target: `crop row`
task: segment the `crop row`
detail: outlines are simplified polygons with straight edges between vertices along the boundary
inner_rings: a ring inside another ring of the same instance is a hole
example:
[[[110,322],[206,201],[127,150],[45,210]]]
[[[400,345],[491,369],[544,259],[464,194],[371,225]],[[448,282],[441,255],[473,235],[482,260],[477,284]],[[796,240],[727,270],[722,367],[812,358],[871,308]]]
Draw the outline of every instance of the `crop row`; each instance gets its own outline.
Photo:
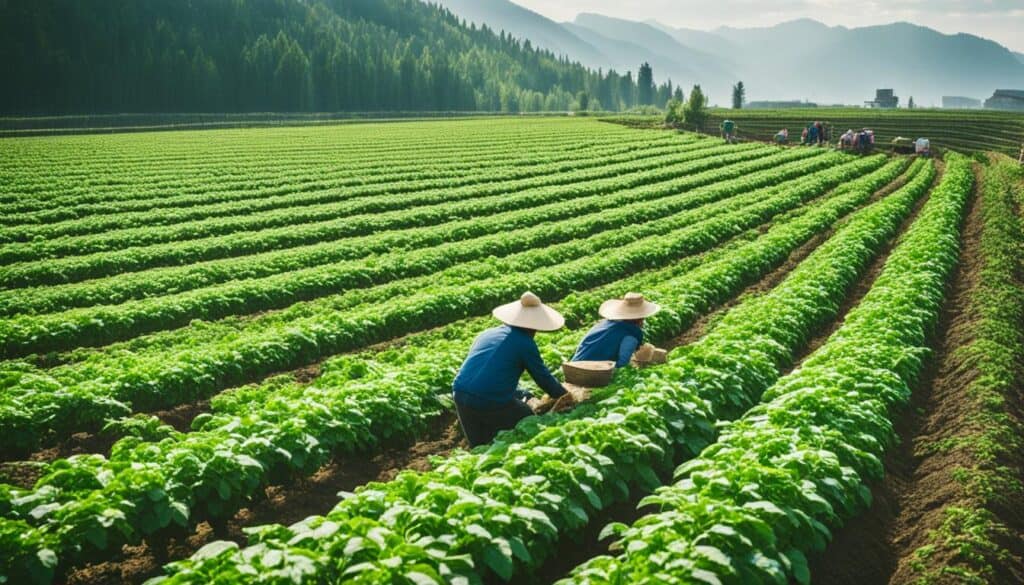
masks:
[[[481,186],[448,192],[437,191],[397,198],[380,197],[344,205],[348,207],[359,206],[364,208],[376,202],[392,207],[398,203],[408,203],[410,208],[399,207],[393,210],[346,217],[335,217],[305,225],[282,226],[253,233],[236,233],[180,242],[172,242],[57,259],[45,263],[36,261],[13,265],[0,269],[0,282],[7,286],[21,286],[72,281],[168,265],[179,265],[214,259],[254,254],[395,229],[430,226],[528,206],[530,200],[556,201],[597,194],[616,188],[627,188],[679,177],[687,172],[770,154],[770,151],[746,150],[737,152],[721,151],[713,144],[694,152],[678,154],[669,158],[679,163],[666,168],[660,167],[656,161],[626,163],[618,176],[604,169],[582,170],[558,179],[547,177],[526,184]],[[564,181],[578,180],[578,185],[568,185]],[[712,155],[716,153],[726,158],[722,161]]]
[[[927,338],[937,321],[947,282],[958,256],[960,226],[973,181],[969,159],[951,153],[944,178],[892,254],[870,291],[847,315],[841,328],[797,369],[765,392],[765,402],[723,429],[721,438],[700,456],[676,469],[677,482],[643,501],[663,510],[643,518],[632,527],[611,525],[625,554],[617,558],[600,557],[576,569],[571,583],[690,583],[694,581],[729,583],[810,583],[806,554],[823,549],[831,536],[830,530],[871,503],[866,481],[882,475],[881,455],[895,437],[890,417],[904,403],[928,353]]]
[[[128,169],[107,167],[107,173],[98,179],[76,178],[49,179],[48,186],[52,192],[23,195],[15,201],[0,204],[0,212],[11,225],[60,221],[98,213],[115,213],[172,207],[186,207],[249,198],[248,193],[260,193],[267,196],[300,190],[305,185],[331,180],[345,179],[355,185],[392,180],[428,170],[439,177],[464,175],[489,168],[539,163],[555,157],[567,158],[615,144],[625,145],[636,141],[610,132],[609,135],[571,136],[554,139],[537,136],[529,141],[530,149],[525,152],[519,142],[499,142],[483,145],[467,144],[449,153],[441,147],[428,158],[376,154],[365,160],[354,160],[349,156],[337,155],[333,160],[273,158],[267,159],[257,156],[246,164],[224,168],[228,162],[208,163],[201,159],[181,162],[162,170],[135,167]],[[474,153],[473,161],[466,161],[453,155]],[[670,141],[666,136],[647,144]],[[55,164],[32,160],[29,165]],[[129,192],[131,197],[117,196],[122,192]],[[18,187],[26,187],[28,182],[24,180]]]
[[[694,208],[714,204],[734,193],[713,190],[678,193],[671,189],[646,187],[607,195],[593,209],[586,205],[568,204],[554,217],[569,215],[551,223],[537,210],[518,211],[512,219],[500,218],[514,225],[465,241],[455,241],[420,250],[403,249],[364,260],[340,261],[261,278],[240,280],[192,291],[132,301],[117,305],[78,309],[47,315],[26,315],[0,321],[0,354],[8,357],[105,344],[156,330],[185,325],[192,319],[212,319],[285,307],[296,302],[348,290],[369,287],[392,281],[435,273],[463,263],[489,257],[502,257],[543,246],[549,246],[590,236],[603,230],[652,222],[664,218],[670,218],[657,229],[667,230],[691,220],[681,212]],[[823,168],[831,162],[826,156],[780,167],[790,176]],[[714,208],[724,210],[750,204],[747,198],[734,201],[727,199]],[[708,174],[720,180],[723,174],[716,170],[691,176],[694,181]],[[539,226],[528,222],[523,228],[520,215],[539,221]],[[492,221],[486,219],[481,227],[491,227]]]
[[[193,197],[194,204],[186,206],[176,205],[168,207],[165,199],[158,199],[162,208],[125,209],[121,206],[108,204],[59,208],[41,215],[25,217],[22,222],[35,224],[0,229],[0,242],[25,242],[40,238],[66,237],[154,225],[173,225],[213,218],[307,205],[344,201],[386,193],[392,195],[446,187],[451,188],[483,183],[511,181],[591,167],[594,161],[603,159],[609,163],[643,158],[708,141],[690,140],[623,143],[621,139],[596,148],[556,153],[542,151],[526,160],[509,159],[508,150],[504,151],[504,158],[476,172],[469,172],[466,166],[440,173],[432,163],[421,162],[412,172],[376,172],[369,178],[364,174],[342,178],[323,178],[307,168],[296,170],[297,177],[286,178],[282,185],[269,188],[255,188],[249,186],[226,197],[219,182],[216,191],[211,190],[213,183],[205,182],[207,190]],[[74,214],[65,220],[58,219],[58,214]],[[145,202],[132,201],[134,207]]]
[[[417,136],[392,134],[383,142],[361,134],[353,127],[318,130],[315,134],[306,129],[295,134],[281,131],[251,131],[247,133],[202,133],[200,141],[175,149],[185,134],[161,137],[159,144],[150,137],[137,136],[68,138],[4,142],[11,157],[0,161],[0,184],[10,191],[0,195],[0,202],[7,203],[36,199],[43,205],[54,203],[62,205],[132,199],[136,197],[126,176],[139,179],[144,186],[154,177],[165,184],[185,166],[201,176],[222,172],[227,180],[250,174],[265,180],[299,166],[317,168],[333,164],[360,165],[390,159],[420,160],[426,155],[438,162],[462,161],[466,152],[486,153],[492,150],[514,150],[535,145],[543,149],[560,143],[570,147],[593,144],[617,135],[623,139],[635,138],[612,128],[581,124],[560,127],[548,121],[547,125],[535,126],[527,132],[517,132],[509,126],[496,124],[484,135],[474,134],[466,124],[449,124],[450,132],[440,137],[434,128],[422,127]]]
[[[565,183],[565,176],[587,172],[605,161],[621,172],[628,172],[628,163],[673,155],[711,146],[714,141],[696,141],[677,145],[651,145],[625,150],[604,161],[602,153],[556,162],[494,170],[459,180],[422,180],[412,177],[398,183],[390,182],[359,185],[353,188],[336,188],[330,185],[318,185],[313,189],[250,201],[227,202],[213,205],[94,216],[53,224],[6,229],[10,242],[0,248],[4,260],[17,261],[37,256],[76,254],[169,241],[168,232],[181,240],[284,225],[286,216],[295,224],[337,217],[347,213],[395,209],[395,203],[410,199],[410,206],[421,200],[430,202],[439,198],[447,188],[459,193],[480,196],[498,188],[524,188]],[[117,246],[110,244],[117,237],[125,237],[125,242]],[[45,244],[31,241],[38,238],[53,238]],[[597,177],[609,176],[598,172]]]
[[[209,245],[237,237],[239,232],[289,227],[307,231],[350,220],[362,228],[351,228],[349,233],[359,234],[369,219],[382,212],[401,212],[404,218],[417,212],[429,219],[434,216],[456,218],[455,212],[467,213],[457,204],[482,206],[504,197],[537,189],[582,184],[591,187],[590,183],[614,181],[622,174],[621,180],[654,180],[675,175],[677,163],[690,161],[698,165],[699,152],[715,147],[713,143],[701,143],[645,159],[644,153],[626,155],[624,160],[602,166],[600,160],[587,162],[582,169],[558,174],[546,174],[526,179],[466,186],[454,189],[433,189],[413,192],[397,197],[384,193],[368,197],[296,208],[276,209],[237,217],[211,218],[178,226],[149,226],[120,230],[115,232],[57,239],[47,242],[10,244],[0,247],[0,258],[12,261],[36,260],[48,256],[80,255],[101,252],[135,253],[160,257],[154,250],[163,250],[177,241],[180,245],[203,246],[206,255],[192,253],[191,260],[223,257],[224,251]],[[762,147],[736,152],[749,157],[766,152]],[[137,246],[150,246],[164,243],[162,248],[130,249]],[[184,241],[228,235],[211,241]],[[410,225],[420,225],[408,219]]]
[[[879,165],[881,160],[869,159],[844,165],[791,189],[771,187],[743,196],[744,206],[725,202],[681,214],[664,221],[629,226],[592,237],[498,259],[464,264],[449,270],[448,276],[432,275],[363,291],[357,290],[294,306],[282,312],[244,323],[242,328],[227,327],[223,336],[215,323],[159,341],[152,352],[128,351],[114,345],[107,354],[45,372],[15,364],[7,368],[7,389],[0,404],[0,422],[17,432],[0,437],[0,447],[13,451],[32,445],[42,437],[97,426],[108,417],[125,413],[127,400],[138,410],[169,406],[276,371],[297,367],[327,356],[483,312],[518,289],[531,288],[548,297],[560,297],[572,289],[587,288],[616,279],[629,272],[658,265],[744,231],[840,182]],[[785,174],[771,172],[725,182],[713,188],[725,193],[744,193]],[[202,343],[199,336],[208,328],[212,334]],[[390,296],[371,292],[390,288]]]
[[[965,583],[995,583],[1006,576],[1021,574],[1020,559],[1006,553],[1003,545],[1014,524],[1014,514],[1024,498],[1024,473],[1014,455],[1024,451],[1024,417],[1013,407],[1024,385],[1024,269],[1024,229],[1016,212],[1015,194],[1024,199],[1024,169],[1008,157],[995,157],[984,170],[978,202],[981,228],[977,241],[977,263],[974,284],[961,293],[967,304],[959,313],[966,317],[952,323],[946,337],[963,341],[948,357],[937,378],[941,380],[945,372],[955,372],[955,382],[958,416],[968,424],[948,424],[927,435],[934,451],[927,454],[929,469],[935,469],[931,463],[953,462],[928,480],[944,480],[958,488],[944,494],[941,517],[920,527],[925,538],[918,541],[921,546],[900,560],[898,573],[923,582],[939,582],[954,575]],[[936,386],[933,396],[944,391]]]
[[[306,473],[317,467],[331,451],[353,451],[365,448],[365,442],[403,431],[401,422],[419,411],[437,412],[437,394],[449,385],[459,353],[485,321],[480,319],[456,325],[458,333],[424,334],[430,341],[403,356],[392,356],[406,375],[391,375],[375,366],[357,363],[357,358],[341,358],[340,374],[328,372],[323,382],[284,393],[264,387],[260,408],[253,409],[252,392],[243,389],[227,400],[227,413],[196,419],[197,432],[159,443],[164,456],[155,458],[153,449],[128,438],[123,451],[116,446],[112,458],[166,462],[144,484],[122,480],[116,473],[105,488],[108,502],[135,501],[124,517],[147,520],[146,528],[128,520],[106,531],[122,537],[139,532],[147,534],[174,522],[230,514],[268,478],[293,468]],[[831,196],[771,228],[764,236],[670,275],[664,269],[575,297],[565,310],[573,320],[585,319],[612,287],[618,290],[641,286],[659,299],[671,297],[681,289],[703,295],[703,302],[680,306],[651,321],[654,338],[670,338],[686,328],[700,314],[783,261],[796,247],[843,214],[862,204],[872,192],[898,174],[901,163],[892,163],[881,170],[844,187]],[[62,504],[54,503],[64,478],[81,479],[104,474],[101,458],[76,458],[54,467],[43,489],[21,507],[43,506],[54,515],[45,520],[63,526],[65,519],[94,518],[99,505],[94,497],[71,493]],[[179,467],[186,444],[193,455],[210,460],[212,445],[219,445],[219,464],[203,467],[207,477],[194,476],[197,466]],[[582,331],[566,334],[552,345],[572,345]],[[146,496],[152,488],[168,497],[155,499]],[[83,507],[92,507],[92,514],[73,513]],[[78,543],[84,552],[90,545]],[[122,462],[114,469],[127,469]]]
[[[233,280],[258,278],[300,269],[397,250],[410,251],[538,224],[544,221],[553,222],[583,211],[594,211],[618,204],[621,196],[623,202],[647,196],[656,197],[664,194],[657,183],[638,188],[633,188],[610,195],[580,193],[578,198],[558,202],[557,197],[538,196],[544,205],[493,213],[433,226],[376,232],[371,235],[345,241],[325,241],[307,246],[180,267],[164,268],[71,284],[0,291],[0,315],[54,313],[72,308],[101,304],[107,305],[174,292],[178,293]],[[692,188],[698,185],[692,178],[685,183],[674,182],[675,188]],[[793,157],[773,156],[764,163],[779,164]],[[741,172],[754,170],[750,164],[739,168]]]
[[[641,371],[622,371],[613,386],[598,392],[597,400],[563,416],[552,415],[527,419],[513,431],[500,434],[492,446],[454,456],[429,473],[403,472],[393,482],[369,484],[346,498],[326,517],[313,517],[289,527],[267,526],[249,529],[251,545],[244,549],[222,541],[207,546],[188,561],[171,565],[170,584],[227,581],[245,575],[258,579],[287,574],[300,583],[342,581],[357,583],[402,582],[440,583],[457,581],[476,584],[493,575],[506,580],[538,567],[551,552],[554,542],[581,529],[606,505],[627,499],[634,489],[651,489],[659,485],[657,471],[667,469],[673,460],[695,455],[714,438],[714,419],[738,414],[770,383],[817,324],[834,316],[845,292],[898,227],[928,183],[915,178],[907,187],[855,214],[772,291],[739,304],[702,341],[672,353],[668,365]],[[811,237],[837,218],[833,209],[830,221],[808,232],[803,220],[768,231],[766,239],[704,266],[658,298],[665,307],[666,318],[687,319],[721,301],[756,276],[772,256],[781,262],[789,253],[777,249]],[[871,195],[864,190],[860,202]]]

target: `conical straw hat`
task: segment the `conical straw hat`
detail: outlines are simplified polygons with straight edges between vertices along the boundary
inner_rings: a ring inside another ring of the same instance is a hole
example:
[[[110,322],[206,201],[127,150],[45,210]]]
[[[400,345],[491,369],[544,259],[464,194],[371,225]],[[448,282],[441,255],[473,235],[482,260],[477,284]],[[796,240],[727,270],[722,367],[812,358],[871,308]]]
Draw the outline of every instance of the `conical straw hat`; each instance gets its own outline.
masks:
[[[661,308],[659,305],[645,300],[642,294],[630,292],[625,295],[622,299],[614,299],[606,301],[599,307],[599,314],[606,319],[617,320],[629,320],[646,318],[658,312]]]
[[[496,318],[508,325],[541,331],[553,331],[561,328],[565,321],[563,316],[553,309],[543,304],[538,296],[530,292],[525,292],[519,300],[495,308],[492,313]]]

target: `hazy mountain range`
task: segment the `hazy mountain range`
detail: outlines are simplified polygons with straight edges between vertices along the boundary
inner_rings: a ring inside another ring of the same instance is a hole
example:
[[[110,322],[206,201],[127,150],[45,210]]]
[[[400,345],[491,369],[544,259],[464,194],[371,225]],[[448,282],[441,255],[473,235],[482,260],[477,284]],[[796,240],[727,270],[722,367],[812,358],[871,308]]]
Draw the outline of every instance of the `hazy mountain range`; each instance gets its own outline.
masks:
[[[593,68],[635,71],[641,62],[649,61],[659,82],[668,78],[687,87],[699,82],[715,104],[729,104],[731,85],[740,79],[746,84],[748,100],[775,100],[800,99],[823,103],[859,104],[874,97],[875,88],[894,88],[903,105],[911,95],[919,106],[938,105],[943,95],[960,95],[985,98],[998,88],[1024,88],[1024,54],[1012,52],[998,43],[969,34],[947,35],[926,27],[902,23],[857,28],[831,27],[813,20],[801,19],[769,27],[744,29],[724,27],[709,31],[670,27],[654,21],[638,22],[591,14],[579,14],[573,22],[558,23],[507,0],[433,0],[473,23],[486,24]]]

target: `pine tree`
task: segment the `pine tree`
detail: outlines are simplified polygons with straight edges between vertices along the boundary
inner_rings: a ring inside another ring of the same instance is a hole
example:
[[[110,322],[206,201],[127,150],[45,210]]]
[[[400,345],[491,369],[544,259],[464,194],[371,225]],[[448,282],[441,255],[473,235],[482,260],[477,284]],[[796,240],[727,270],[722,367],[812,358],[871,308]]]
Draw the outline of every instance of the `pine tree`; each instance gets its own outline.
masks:
[[[742,109],[745,102],[745,87],[743,82],[739,81],[733,88],[732,95],[732,109]]]
[[[655,87],[652,67],[645,61],[639,68],[637,79],[637,101],[639,105],[650,105],[654,104]]]

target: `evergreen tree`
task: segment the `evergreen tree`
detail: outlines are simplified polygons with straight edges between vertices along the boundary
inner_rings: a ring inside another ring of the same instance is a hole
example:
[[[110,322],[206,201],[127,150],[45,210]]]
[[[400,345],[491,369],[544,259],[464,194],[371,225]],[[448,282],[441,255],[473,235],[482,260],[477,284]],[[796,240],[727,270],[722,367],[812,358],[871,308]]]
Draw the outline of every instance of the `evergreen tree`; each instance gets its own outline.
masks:
[[[732,95],[732,109],[742,109],[746,101],[745,94],[745,88],[743,82],[739,81],[736,85],[733,86]]]
[[[908,102],[908,109],[915,109],[915,105],[914,100],[912,96],[910,96]]]
[[[0,94],[0,112],[11,114],[57,114],[123,112],[303,111],[418,110],[459,111],[478,110],[505,111],[568,110],[579,92],[587,92],[591,107],[626,108],[635,105],[638,91],[630,74],[595,72],[503,33],[463,23],[447,10],[418,0],[211,0],[184,2],[180,0],[110,0],[86,2],[63,0],[0,0],[0,53],[6,57],[5,88]],[[643,99],[653,99],[652,78]]]
[[[684,107],[683,114],[684,121],[686,125],[692,127],[695,131],[700,132],[704,127],[709,116],[707,108],[707,99],[702,90],[700,84],[694,86]]]
[[[649,63],[645,62],[639,68],[637,78],[637,103],[640,105],[651,105],[654,103],[655,91],[655,86],[653,78],[653,71]]]

